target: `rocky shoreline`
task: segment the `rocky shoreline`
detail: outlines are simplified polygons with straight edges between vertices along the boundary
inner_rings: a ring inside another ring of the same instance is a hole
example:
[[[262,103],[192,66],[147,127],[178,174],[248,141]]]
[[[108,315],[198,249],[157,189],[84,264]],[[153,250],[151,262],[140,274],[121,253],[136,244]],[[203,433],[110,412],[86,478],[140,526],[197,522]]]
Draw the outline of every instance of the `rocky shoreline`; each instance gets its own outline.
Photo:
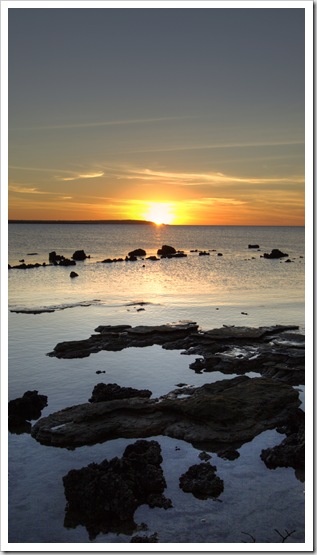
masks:
[[[263,432],[274,429],[281,434],[281,444],[262,450],[258,455],[268,469],[291,466],[302,479],[305,463],[305,415],[300,406],[299,394],[294,385],[304,384],[304,336],[300,335],[296,326],[272,326],[255,328],[230,326],[204,331],[195,322],[185,321],[157,326],[100,325],[95,329],[95,333],[85,340],[60,342],[48,355],[62,359],[84,358],[102,350],[115,351],[138,346],[160,345],[165,349],[174,349],[185,355],[200,355],[189,367],[197,373],[219,371],[232,377],[196,387],[180,384],[167,394],[154,399],[150,390],[124,387],[111,383],[98,383],[87,402],[60,410],[39,419],[40,412],[21,412],[22,399],[9,403],[10,417],[12,422],[15,408],[27,420],[39,418],[32,426],[28,421],[26,431],[39,443],[49,446],[70,449],[120,438],[137,440],[127,446],[122,457],[92,463],[83,468],[70,470],[63,478],[66,502],[64,526],[69,529],[80,525],[85,526],[91,540],[101,533],[111,532],[132,534],[139,529],[134,521],[134,513],[141,504],[168,509],[173,508],[173,500],[165,497],[166,482],[161,465],[162,460],[160,443],[151,438],[163,436],[187,442],[200,451],[200,463],[192,465],[179,478],[179,488],[199,499],[218,499],[226,487],[225,480],[216,474],[218,468],[209,462],[213,453],[230,462],[240,456],[239,448]],[[34,391],[27,394],[28,401],[33,399],[40,410],[47,404],[47,398]],[[159,542],[158,534],[151,536],[133,536],[133,542]],[[257,373],[257,377],[248,376],[249,371]]]

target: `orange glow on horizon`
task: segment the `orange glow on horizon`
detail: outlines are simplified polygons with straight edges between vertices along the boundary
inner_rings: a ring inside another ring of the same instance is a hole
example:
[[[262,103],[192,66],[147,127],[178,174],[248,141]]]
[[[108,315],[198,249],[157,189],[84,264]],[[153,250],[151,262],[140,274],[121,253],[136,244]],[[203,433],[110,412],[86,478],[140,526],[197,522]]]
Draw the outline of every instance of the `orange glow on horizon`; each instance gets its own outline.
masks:
[[[174,205],[170,203],[153,202],[149,202],[148,205],[147,211],[142,214],[142,217],[147,220],[154,222],[157,225],[167,224],[171,224],[175,223],[175,215],[173,211]]]

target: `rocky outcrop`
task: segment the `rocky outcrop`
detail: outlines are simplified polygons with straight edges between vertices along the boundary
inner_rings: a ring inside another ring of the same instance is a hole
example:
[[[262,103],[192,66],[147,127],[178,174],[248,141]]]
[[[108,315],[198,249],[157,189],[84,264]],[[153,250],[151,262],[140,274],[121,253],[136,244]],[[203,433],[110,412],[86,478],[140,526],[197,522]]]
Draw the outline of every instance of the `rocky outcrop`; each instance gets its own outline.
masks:
[[[121,437],[132,438],[165,435],[190,442],[196,447],[216,451],[231,448],[236,448],[265,430],[285,425],[288,421],[292,412],[299,407],[298,391],[287,385],[267,378],[252,379],[245,376],[239,376],[230,380],[223,380],[197,388],[185,388],[186,397],[179,397],[185,392],[182,388],[158,399],[147,399],[138,397],[93,403],[87,403],[68,408],[41,419],[32,427],[32,436],[41,443],[48,445],[71,448]]]
[[[140,248],[138,248],[128,253],[128,256],[131,257],[141,257],[146,256],[146,251],[144,249]]]
[[[272,326],[255,328],[230,326],[201,332],[195,322],[176,322],[178,323],[155,326],[140,326],[132,327],[127,325],[111,326],[98,326],[94,331],[99,332],[84,340],[59,343],[48,355],[59,358],[83,358],[102,350],[117,351],[130,347],[139,347],[157,344],[168,350],[174,349],[182,350],[183,354],[200,355],[190,366],[197,373],[217,371],[227,374],[242,374],[253,371],[265,376],[294,385],[305,384],[305,351],[304,336],[296,333],[287,333],[288,331],[297,330],[298,326]]]
[[[278,249],[273,249],[270,254],[266,253],[263,254],[263,257],[267,259],[278,259],[284,257],[288,257],[289,255],[285,253],[284,253]]]
[[[199,499],[216,498],[222,493],[224,489],[223,480],[216,475],[217,468],[208,462],[191,466],[186,473],[181,476],[179,480],[179,487],[185,492],[189,492]]]
[[[71,470],[63,479],[65,495],[67,501],[64,527],[73,528],[79,525],[85,526],[92,541],[99,533],[118,532],[127,530],[131,533],[136,527],[134,520],[135,510],[142,504],[147,504],[151,507],[161,507],[168,508],[172,506],[171,501],[165,498],[163,494],[166,484],[161,465],[162,460],[160,445],[155,441],[148,441],[140,440],[126,448],[121,459],[115,458],[109,461],[105,460],[100,464],[93,463],[84,468],[77,470]]]
[[[173,255],[171,254],[176,254],[176,250],[174,247],[167,245],[163,245],[159,250],[158,248],[157,254],[162,256]]]
[[[113,400],[116,399],[124,399],[138,397],[143,398],[147,398],[151,397],[152,393],[151,391],[145,389],[141,390],[129,387],[122,387],[117,384],[109,383],[111,384],[98,383],[93,390],[92,397],[88,400],[93,403]]]
[[[89,258],[86,254],[84,250],[78,250],[74,252],[71,258],[74,260],[78,261],[82,261],[86,259],[87,258]]]
[[[47,396],[38,394],[38,391],[34,390],[32,391],[26,391],[22,397],[9,401],[8,406],[8,418],[9,430],[13,431],[20,426],[25,426],[25,424],[31,420],[39,419],[42,409],[47,406]]]
[[[261,451],[261,458],[265,463],[268,468],[273,469],[280,467],[291,467],[303,470],[305,466],[305,414],[301,409],[293,412],[289,421],[285,427],[279,431],[286,433],[286,438],[278,445]]]

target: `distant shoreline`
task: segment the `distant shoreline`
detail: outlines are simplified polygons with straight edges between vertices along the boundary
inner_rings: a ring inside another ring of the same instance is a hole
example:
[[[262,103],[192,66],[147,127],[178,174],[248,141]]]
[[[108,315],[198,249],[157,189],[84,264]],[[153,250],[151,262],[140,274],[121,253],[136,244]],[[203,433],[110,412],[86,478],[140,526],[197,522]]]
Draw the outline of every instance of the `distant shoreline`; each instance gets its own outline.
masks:
[[[154,225],[154,223],[150,221],[140,220],[15,220],[9,219],[8,222],[9,224],[13,223],[14,224],[109,224],[140,225]]]

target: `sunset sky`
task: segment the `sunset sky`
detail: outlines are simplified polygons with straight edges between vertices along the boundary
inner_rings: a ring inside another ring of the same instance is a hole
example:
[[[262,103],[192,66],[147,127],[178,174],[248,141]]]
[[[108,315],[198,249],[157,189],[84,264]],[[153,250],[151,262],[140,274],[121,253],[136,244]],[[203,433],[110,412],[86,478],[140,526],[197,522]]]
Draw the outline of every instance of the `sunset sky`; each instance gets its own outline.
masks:
[[[9,219],[146,219],[175,224],[247,225],[304,225],[305,28],[305,10],[300,8],[149,8],[150,2],[143,8],[9,8]]]

